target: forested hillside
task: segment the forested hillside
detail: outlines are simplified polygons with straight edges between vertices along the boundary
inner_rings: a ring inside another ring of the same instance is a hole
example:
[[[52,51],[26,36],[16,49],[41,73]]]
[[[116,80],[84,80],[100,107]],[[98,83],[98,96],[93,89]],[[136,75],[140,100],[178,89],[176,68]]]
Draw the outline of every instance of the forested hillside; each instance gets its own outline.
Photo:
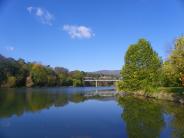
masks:
[[[12,58],[7,58],[1,55],[0,56],[0,86],[3,87],[20,87],[24,86],[28,87],[41,86],[75,86],[73,87],[80,86],[90,86],[94,85],[93,82],[87,82],[84,84],[83,78],[86,77],[90,77],[95,78],[104,77],[104,76],[103,74],[91,73],[87,73],[83,71],[76,70],[74,71],[70,71],[67,69],[63,67],[57,67],[53,68],[48,65],[43,65],[39,63],[35,62],[25,62],[25,60],[21,59],[16,60]],[[103,83],[103,82],[99,85],[112,85],[112,83]],[[108,75],[105,75],[105,76],[109,76]],[[109,75],[110,76],[112,76],[113,75]]]

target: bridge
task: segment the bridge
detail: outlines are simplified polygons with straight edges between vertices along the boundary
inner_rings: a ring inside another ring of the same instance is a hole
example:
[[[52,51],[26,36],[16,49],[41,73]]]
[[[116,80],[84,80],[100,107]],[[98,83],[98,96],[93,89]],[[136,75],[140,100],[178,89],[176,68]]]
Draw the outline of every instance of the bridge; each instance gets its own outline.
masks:
[[[98,82],[117,82],[122,80],[118,79],[107,79],[109,78],[100,79],[102,78],[98,79],[93,78],[89,77],[86,77],[86,79],[85,77],[83,81],[86,82],[95,82],[97,88],[98,86]]]

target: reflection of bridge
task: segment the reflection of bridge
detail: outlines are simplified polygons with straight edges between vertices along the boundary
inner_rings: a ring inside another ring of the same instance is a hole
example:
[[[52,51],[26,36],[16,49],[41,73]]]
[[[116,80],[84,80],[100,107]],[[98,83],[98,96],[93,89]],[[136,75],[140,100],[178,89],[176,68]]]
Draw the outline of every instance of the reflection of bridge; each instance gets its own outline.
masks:
[[[107,79],[109,78],[105,79],[95,79],[91,78],[93,79],[89,78],[85,79],[85,77],[83,81],[86,82],[95,82],[96,83],[96,87],[98,87],[98,82],[117,82],[121,80],[115,79]]]
[[[112,97],[118,94],[117,93],[117,92],[113,90],[114,91],[110,90],[112,91],[100,91],[85,93],[84,96],[88,98],[91,97],[99,96],[102,97]]]

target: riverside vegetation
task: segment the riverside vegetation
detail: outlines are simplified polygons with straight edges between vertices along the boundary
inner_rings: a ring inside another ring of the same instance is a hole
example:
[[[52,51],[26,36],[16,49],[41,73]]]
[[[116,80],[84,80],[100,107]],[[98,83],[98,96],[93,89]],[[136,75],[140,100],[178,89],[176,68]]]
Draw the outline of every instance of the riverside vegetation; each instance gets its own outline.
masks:
[[[144,39],[140,39],[136,44],[130,45],[125,56],[125,63],[121,71],[121,75],[123,80],[117,83],[117,87],[118,91],[122,91],[131,94],[157,98],[158,99],[164,99],[174,101],[178,101],[184,104],[184,47],[184,37],[182,36],[177,38],[175,42],[174,48],[168,57],[166,61],[163,61],[159,56],[153,49],[151,45],[148,41]]]
[[[90,73],[82,71],[77,70],[73,71],[69,71],[68,69],[61,67],[57,67],[53,68],[48,65],[48,66],[43,65],[37,62],[26,62],[22,59],[14,60],[16,59],[11,58],[7,58],[1,55],[0,56],[0,87],[29,87],[33,87],[37,86],[41,87],[45,86],[49,87],[60,86],[72,86],[76,87],[81,86],[94,86],[94,82],[85,82],[85,85],[82,78],[87,77],[97,78],[104,77],[114,77],[113,75],[109,75],[97,73]],[[100,86],[107,85],[112,85],[112,82],[100,82],[99,84]]]

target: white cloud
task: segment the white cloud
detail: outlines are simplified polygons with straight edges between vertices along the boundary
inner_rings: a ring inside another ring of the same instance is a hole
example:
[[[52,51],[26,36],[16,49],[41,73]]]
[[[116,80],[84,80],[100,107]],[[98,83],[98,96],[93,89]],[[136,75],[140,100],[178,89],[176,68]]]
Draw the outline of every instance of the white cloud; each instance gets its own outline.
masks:
[[[67,32],[70,36],[70,37],[74,39],[75,38],[84,38],[88,39],[93,37],[95,35],[92,31],[91,28],[85,27],[87,26],[83,26],[69,25],[64,25],[63,28],[63,30]]]
[[[27,7],[27,11],[31,14],[31,13],[33,9],[33,7]]]
[[[54,19],[54,17],[50,12],[45,9],[39,7],[35,7],[29,6],[31,7],[27,7],[27,11],[32,15],[36,16],[43,24],[46,24],[51,26]]]
[[[8,51],[14,51],[16,49],[12,46],[7,46],[6,49]]]

